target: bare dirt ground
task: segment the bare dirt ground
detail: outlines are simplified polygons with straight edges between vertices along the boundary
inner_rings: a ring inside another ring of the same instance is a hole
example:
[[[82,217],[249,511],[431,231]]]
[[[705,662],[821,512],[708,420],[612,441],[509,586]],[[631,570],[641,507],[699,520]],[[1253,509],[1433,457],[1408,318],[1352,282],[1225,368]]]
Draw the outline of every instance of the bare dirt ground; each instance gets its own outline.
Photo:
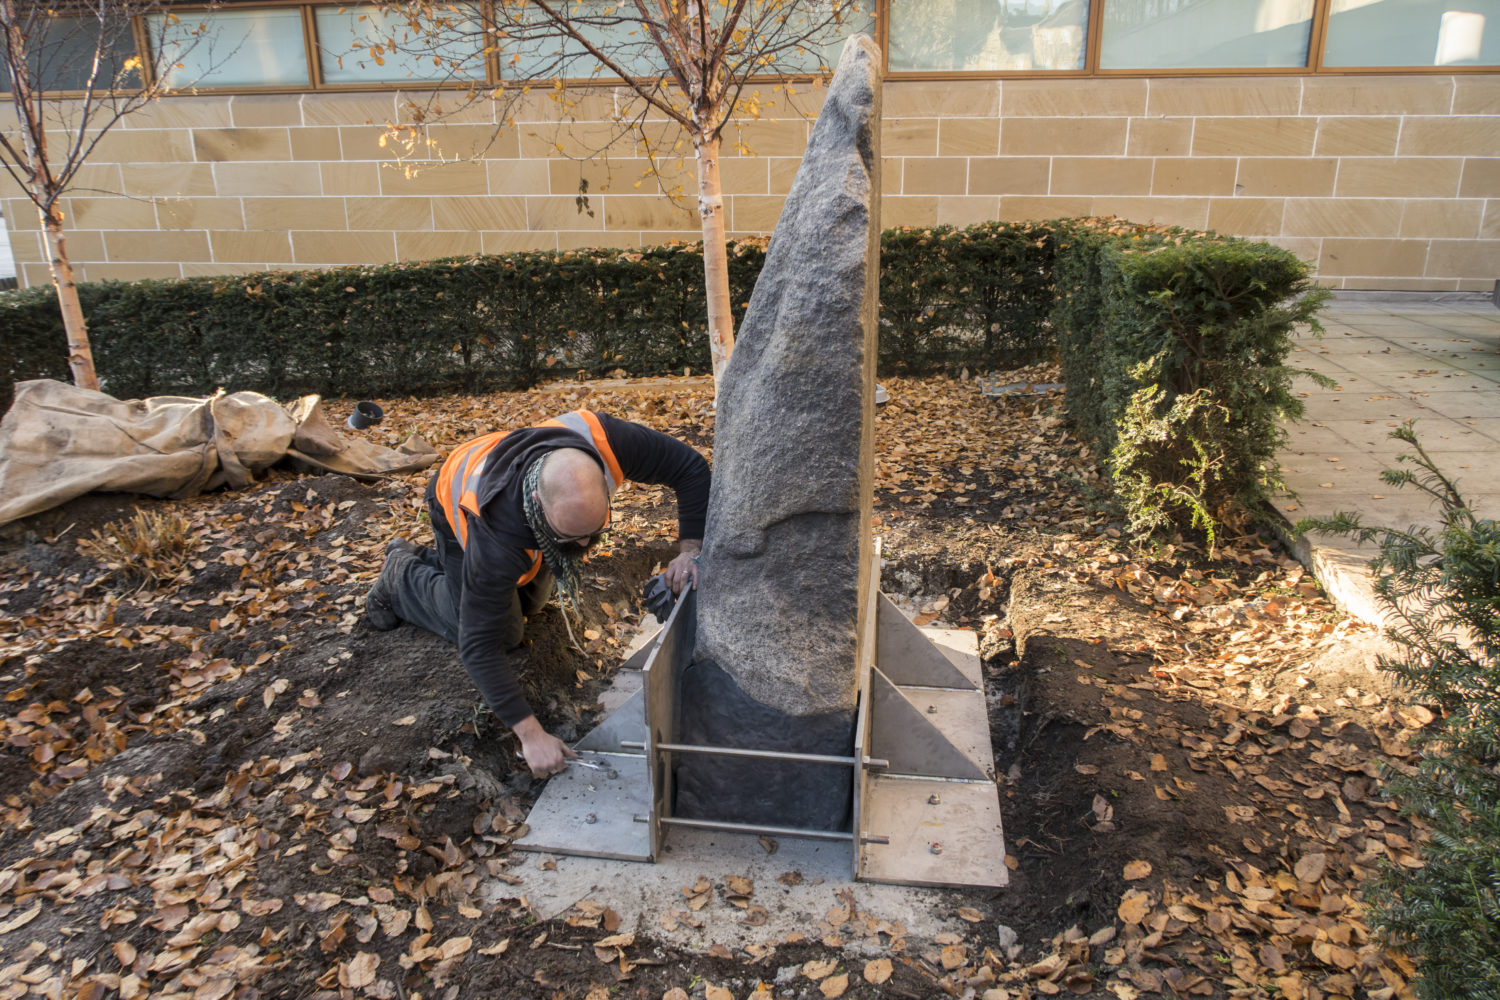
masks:
[[[1407,997],[1411,965],[1369,940],[1358,881],[1382,863],[1415,867],[1417,832],[1379,797],[1380,765],[1405,766],[1404,734],[1432,720],[1425,707],[1401,704],[1367,662],[1368,629],[1341,618],[1278,546],[1255,536],[1224,541],[1212,556],[1191,544],[1135,550],[1094,500],[1093,458],[1064,429],[1058,395],[991,400],[958,380],[894,380],[878,419],[877,529],[885,541],[884,584],[920,621],[981,632],[1012,883],[1007,890],[965,893],[950,934],[925,942],[830,890],[825,918],[778,943],[689,955],[652,939],[651,928],[621,928],[607,896],[581,902],[564,920],[540,921],[525,900],[526,859],[508,846],[539,787],[516,765],[514,741],[483,707],[450,646],[412,627],[374,633],[362,622],[361,601],[391,534],[422,538],[422,475],[376,484],[279,472],[254,489],[174,502],[92,495],[0,531],[0,997],[234,997],[518,998],[983,997],[994,1000],[1048,996]],[[641,619],[637,586],[672,553],[673,502],[662,489],[635,487],[620,495],[613,538],[595,558],[585,655],[569,649],[554,609],[533,620],[525,679],[542,722],[565,736],[581,736],[594,721],[597,697]],[[585,405],[653,425],[708,451],[713,436],[708,387],[700,380],[420,401],[384,400],[388,444],[417,431],[442,450],[481,432]],[[140,509],[182,530],[183,544],[115,560],[90,542]],[[755,886],[709,871],[702,886],[684,886],[684,919],[703,906],[753,908]],[[885,957],[852,959],[844,943],[877,941]]]

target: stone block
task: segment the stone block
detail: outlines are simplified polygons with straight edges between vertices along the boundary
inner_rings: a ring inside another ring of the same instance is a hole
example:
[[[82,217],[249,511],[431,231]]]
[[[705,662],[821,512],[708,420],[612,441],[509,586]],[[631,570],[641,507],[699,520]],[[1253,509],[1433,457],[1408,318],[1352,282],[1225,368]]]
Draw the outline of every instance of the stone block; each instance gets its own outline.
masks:
[[[725,195],[764,195],[769,193],[768,180],[768,158],[729,157],[721,159],[719,165],[721,186]]]
[[[1253,117],[1298,115],[1302,90],[1300,77],[1218,77],[1158,78],[1150,80],[1150,93],[1146,114],[1153,116]]]
[[[1165,119],[1143,118],[1130,118],[1128,124],[1127,155],[1136,156],[1186,157],[1192,152],[1193,119],[1187,118]]]
[[[349,197],[344,200],[346,228],[350,230],[389,230],[393,231],[430,230],[434,228],[434,199],[422,197]],[[441,226],[437,228],[460,228]],[[453,199],[438,199],[445,202]]]
[[[163,229],[185,229],[230,230],[245,228],[241,199],[235,198],[192,197],[188,198],[156,198],[156,213],[159,226]]]
[[[472,161],[461,161],[454,163],[416,163],[399,166],[385,164],[380,171],[381,194],[385,196],[425,196],[479,195],[488,194],[488,179],[485,163]]]
[[[1196,156],[1308,156],[1312,153],[1317,127],[1317,119],[1293,117],[1261,117],[1257,118],[1201,118],[1196,121],[1191,153]]]
[[[291,157],[296,160],[322,161],[337,162],[342,160],[341,130],[333,128],[294,128],[289,130],[289,141]]]
[[[887,157],[912,156],[935,156],[938,150],[939,120],[934,118],[891,119],[881,123],[881,142],[882,154]]]
[[[480,231],[503,230],[520,230],[526,228],[526,205],[524,197],[455,197],[434,199],[432,203],[433,215],[433,227],[439,230],[467,230]]]
[[[961,195],[967,191],[967,161],[963,158],[941,157],[908,157],[903,160],[902,195]]]
[[[1321,256],[1318,263],[1318,274],[1327,277],[1367,277],[1398,278],[1424,274],[1429,241],[1423,240],[1350,238],[1329,238],[1323,240]]]
[[[1303,98],[1301,113],[1307,115],[1389,115],[1398,114],[1417,115],[1448,114],[1452,100],[1453,86],[1452,77],[1403,75],[1399,76],[1352,76],[1308,77],[1303,80]]]
[[[1132,116],[1147,113],[1148,81],[1144,79],[1006,79],[1001,84],[1001,105],[1003,116],[1007,121],[1019,117],[1055,118],[1068,117]]]
[[[1500,199],[1491,199],[1486,202],[1486,206],[1480,229],[1480,237],[1484,239],[1500,239]]]
[[[96,162],[107,161],[127,165],[151,163],[166,163],[191,162],[194,158],[189,131],[165,129],[135,130],[115,129],[101,136],[90,155]]]
[[[213,196],[216,192],[216,187],[213,166],[208,164],[173,163],[169,164],[145,163],[127,163],[118,167],[121,175],[122,190],[127,195],[137,197],[166,196]]]
[[[322,231],[343,230],[348,226],[343,199],[322,197],[314,198],[273,198],[247,198],[242,201],[246,229]]]
[[[1034,119],[1013,119],[1003,122],[1000,151],[1004,155],[1029,155],[1118,156],[1124,153],[1128,119],[1093,117],[1094,118]]]
[[[243,128],[193,129],[192,138],[195,157],[199,162],[283,161],[291,158],[291,148],[287,128]]]
[[[723,147],[725,156],[733,155],[770,156],[801,156],[808,142],[809,123],[796,119],[790,120],[755,120],[733,123],[725,129]]]
[[[1092,210],[1092,198],[1087,196],[1057,197],[1006,195],[1001,198],[1000,219],[1013,222],[1046,220],[1069,217],[1080,217],[1089,215]]]
[[[233,262],[261,264],[290,259],[291,254],[290,236],[285,232],[257,231],[210,231],[208,235],[214,263]]]
[[[1247,157],[1240,160],[1234,193],[1245,197],[1328,197],[1334,193],[1334,184],[1340,168],[1340,161],[1330,158],[1290,157]]]
[[[882,221],[886,227],[910,226],[915,227],[928,227],[937,225],[939,198],[935,196],[883,196],[881,201]]]
[[[309,126],[325,125],[330,126],[370,125],[382,126],[397,120],[395,95],[391,93],[325,93],[305,94],[302,99],[302,124]]]
[[[1228,196],[1235,193],[1235,184],[1237,161],[1231,158],[1162,157],[1154,161],[1151,183],[1151,194],[1159,196],[1206,195]]]
[[[769,233],[774,229],[786,200],[783,196],[736,195],[729,198],[729,226],[738,232]]]
[[[651,240],[644,240],[641,233],[634,231],[565,231],[556,232],[557,250],[562,251],[601,248],[634,249],[648,242],[654,244],[656,234],[651,234]]]
[[[1210,198],[1097,196],[1092,200],[1091,215],[1112,215],[1135,222],[1178,226],[1195,230],[1206,229]]]
[[[143,263],[86,262],[75,270],[75,281],[102,281],[109,280],[127,282],[148,279],[175,279],[183,277],[181,265],[173,262]],[[27,265],[28,286],[51,283],[45,265]]]
[[[1282,231],[1287,235],[1329,237],[1395,237],[1400,230],[1403,201],[1396,199],[1370,199],[1336,198],[1328,199],[1288,198]]]
[[[122,123],[127,130],[183,130],[195,128],[226,127],[232,125],[231,98],[224,96],[195,97],[184,95],[176,95],[149,103],[126,116]]]
[[[1457,199],[1441,198],[1417,198],[1408,200],[1401,214],[1401,234],[1405,237],[1444,237],[1459,240],[1474,240],[1482,235],[1479,229],[1485,213],[1485,202],[1478,198]]]
[[[84,229],[111,230],[156,230],[158,226],[155,208],[151,201],[120,197],[91,198],[87,197],[68,198],[66,210],[70,225]]]
[[[499,254],[517,252],[554,250],[558,249],[556,235],[550,232],[505,231],[482,233],[482,249],[485,254]]]
[[[309,231],[291,233],[294,261],[299,264],[326,265],[377,264],[395,261],[395,234],[388,232],[327,232]]]
[[[1319,120],[1315,146],[1315,156],[1394,156],[1401,123],[1400,117],[1327,117]]]
[[[396,234],[396,256],[398,260],[418,261],[450,257],[479,255],[482,251],[482,238],[479,232],[438,231],[434,232],[401,232]]]
[[[322,192],[325,196],[378,195],[380,191],[380,168],[377,163],[353,162],[329,163],[318,163]]]
[[[884,99],[885,115],[890,118],[955,116],[960,117],[997,117],[1000,113],[1001,81],[978,78],[937,82],[894,81],[886,85]]]
[[[1271,198],[1232,197],[1211,199],[1207,224],[1209,229],[1227,235],[1254,237],[1281,235],[1285,203],[1285,199]]]
[[[1456,157],[1409,157],[1401,158],[1359,157],[1340,160],[1335,194],[1340,197],[1376,197],[1451,198],[1457,195],[1464,160]]]
[[[539,231],[600,230],[604,229],[604,213],[599,205],[589,205],[592,214],[580,207],[574,198],[561,196],[526,197],[528,228]]]
[[[605,228],[611,230],[673,230],[700,225],[696,199],[687,199],[675,204],[662,195],[611,195],[603,197],[602,213],[605,219]]]
[[[303,125],[301,107],[302,95],[236,95],[230,99],[231,124],[236,127],[247,128],[272,127],[295,127]]]
[[[1052,159],[1048,157],[974,157],[969,160],[969,181],[968,194],[973,195],[1043,195],[1048,194]]]
[[[939,121],[938,155],[943,156],[995,156],[999,150],[1000,120],[994,119],[946,118]]]
[[[1425,275],[1432,277],[1445,277],[1495,280],[1500,277],[1500,240],[1457,239],[1436,239],[1431,242],[1428,254]]]
[[[1082,157],[1056,157],[1052,164],[1050,193],[1054,195],[1143,195],[1151,192],[1153,165],[1152,160],[1141,158]]]
[[[1398,154],[1402,156],[1438,156],[1500,157],[1500,114],[1487,116],[1409,117],[1404,121],[1398,147]]]
[[[213,165],[216,194],[223,196],[314,196],[322,193],[320,164],[287,162],[270,169],[264,164],[221,162]]]
[[[1482,157],[1469,157],[1464,160],[1459,188],[1459,196],[1464,198],[1477,197],[1495,198],[1500,196],[1500,158]]]
[[[549,161],[518,160],[491,160],[486,162],[489,189],[494,195],[505,196],[542,195],[550,193]]]
[[[1454,92],[1452,104],[1449,112],[1456,115],[1493,115],[1500,106],[1500,79],[1493,74],[1464,74],[1453,77]]]
[[[186,231],[163,234],[157,232],[118,231],[105,233],[106,252],[109,259],[116,262],[163,262],[206,261],[212,260],[206,232],[200,231]]]
[[[771,158],[767,160],[768,178],[768,193],[785,195],[789,193],[801,161],[799,157],[783,157]]]
[[[937,224],[964,227],[980,223],[994,221],[999,218],[1000,200],[998,195],[984,196],[941,197],[938,200]]]

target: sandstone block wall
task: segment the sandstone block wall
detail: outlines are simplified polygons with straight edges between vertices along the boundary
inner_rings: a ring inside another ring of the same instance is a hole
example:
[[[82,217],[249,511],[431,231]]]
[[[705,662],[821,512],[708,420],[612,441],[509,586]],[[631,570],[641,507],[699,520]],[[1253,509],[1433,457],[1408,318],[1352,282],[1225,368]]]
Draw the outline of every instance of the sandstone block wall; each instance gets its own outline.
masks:
[[[1500,268],[1500,74],[1436,75],[887,81],[882,132],[884,225],[930,225],[1103,213],[1269,239],[1315,262],[1321,281],[1335,288],[1489,292]],[[69,250],[84,280],[179,276],[387,261],[505,250],[644,245],[699,236],[690,145],[664,159],[664,178],[649,176],[646,152],[627,136],[611,147],[607,162],[572,162],[614,134],[607,115],[619,95],[602,88],[578,96],[575,122],[560,128],[558,105],[542,98],[521,113],[519,127],[494,138],[494,109],[486,106],[428,131],[448,164],[415,161],[408,172],[373,124],[395,119],[403,99],[392,93],[171,97],[133,117],[101,143],[69,203]],[[785,200],[823,92],[801,87],[801,118],[766,88],[776,103],[766,118],[729,129],[722,172],[731,228],[734,233],[769,233]],[[0,192],[22,284],[48,282],[34,212],[5,177]],[[581,178],[589,181],[587,212],[577,205]]]

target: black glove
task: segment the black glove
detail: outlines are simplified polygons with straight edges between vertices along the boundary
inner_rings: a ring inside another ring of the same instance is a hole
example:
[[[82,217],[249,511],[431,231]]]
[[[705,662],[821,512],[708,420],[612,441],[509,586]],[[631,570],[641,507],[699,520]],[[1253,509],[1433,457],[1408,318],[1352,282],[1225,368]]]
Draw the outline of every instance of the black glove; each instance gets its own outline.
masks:
[[[641,597],[647,608],[661,623],[665,623],[671,612],[677,598],[667,583],[664,572],[649,579],[642,589]]]

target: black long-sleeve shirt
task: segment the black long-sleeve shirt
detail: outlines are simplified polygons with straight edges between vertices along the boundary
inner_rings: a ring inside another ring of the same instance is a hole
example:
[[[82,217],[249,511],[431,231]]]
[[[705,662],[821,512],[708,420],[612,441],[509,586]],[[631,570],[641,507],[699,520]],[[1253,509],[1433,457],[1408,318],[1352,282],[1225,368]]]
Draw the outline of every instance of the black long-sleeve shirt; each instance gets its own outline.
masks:
[[[514,726],[532,713],[511,665],[510,651],[522,640],[522,623],[516,584],[533,563],[526,551],[540,548],[523,512],[524,473],[544,452],[572,446],[590,450],[575,433],[561,428],[529,428],[508,433],[485,468],[476,491],[482,503],[479,517],[468,516],[468,542],[464,549],[458,644],[463,666],[491,708],[507,726]],[[663,433],[641,425],[596,413],[626,480],[671,486],[677,497],[680,539],[703,538],[710,483],[709,465],[695,449]],[[434,518],[435,530],[452,530]]]

